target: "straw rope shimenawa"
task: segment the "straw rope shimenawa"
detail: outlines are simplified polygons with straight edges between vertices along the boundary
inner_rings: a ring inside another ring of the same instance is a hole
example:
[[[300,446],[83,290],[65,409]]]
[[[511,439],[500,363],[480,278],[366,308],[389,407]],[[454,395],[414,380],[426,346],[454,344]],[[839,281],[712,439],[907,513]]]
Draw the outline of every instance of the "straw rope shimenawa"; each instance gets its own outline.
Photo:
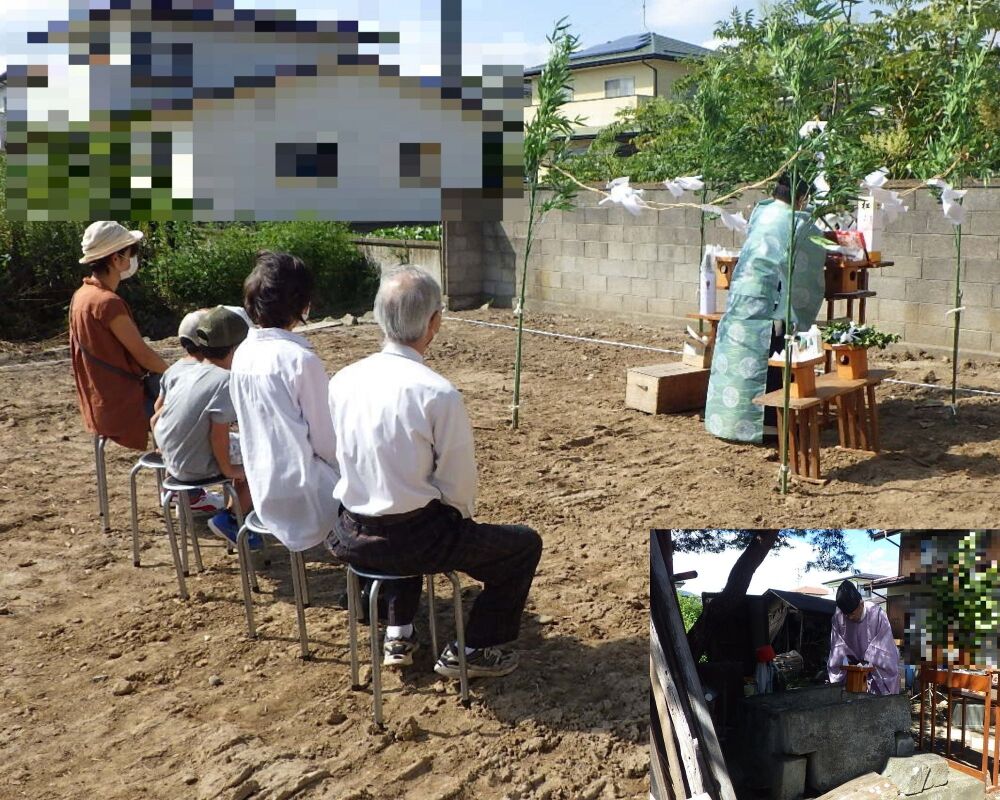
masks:
[[[712,199],[712,205],[720,205],[737,198],[744,193],[765,187],[780,176],[794,161],[806,151],[803,147],[785,161],[774,173],[759,181],[742,186],[725,195]],[[544,163],[544,167],[558,172],[584,190],[601,195],[604,198],[611,198],[610,193],[585,183],[555,164]],[[640,199],[641,206],[653,210],[665,210],[681,208],[691,208],[703,211],[703,204],[693,203],[662,203]],[[929,180],[944,179],[951,175],[965,156],[960,154],[946,170],[934,176]],[[926,181],[919,181],[913,186],[898,193],[900,197],[910,196],[926,186]]]

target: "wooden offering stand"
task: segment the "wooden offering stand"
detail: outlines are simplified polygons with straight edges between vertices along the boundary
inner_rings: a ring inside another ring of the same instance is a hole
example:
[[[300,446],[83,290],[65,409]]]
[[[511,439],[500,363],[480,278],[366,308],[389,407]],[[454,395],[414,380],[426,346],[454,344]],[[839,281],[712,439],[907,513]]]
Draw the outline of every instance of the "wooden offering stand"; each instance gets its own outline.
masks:
[[[868,693],[867,680],[874,668],[869,666],[854,665],[850,665],[846,667],[847,676],[846,685],[846,691],[853,693]]]
[[[790,373],[790,397],[797,399],[812,397],[816,396],[816,378],[815,367],[824,362],[822,356],[806,361],[792,363]],[[768,366],[783,369],[785,364],[783,360],[769,359]]]
[[[857,380],[867,377],[868,371],[867,348],[847,345],[831,345],[824,342],[823,349],[833,353],[836,363],[836,375],[843,380]]]
[[[866,258],[861,261],[847,261],[842,254],[828,254],[825,271],[827,311],[826,318],[827,323],[835,321],[835,305],[837,301],[846,301],[846,318],[854,320],[855,314],[855,301],[857,301],[857,325],[863,325],[866,321],[866,299],[876,296],[876,292],[869,290],[869,270],[879,268],[894,266],[894,261],[881,261],[881,253],[877,251],[866,252]],[[831,358],[828,354],[825,369],[826,373],[832,370]]]
[[[715,261],[716,282],[718,289],[727,289],[730,287],[732,276],[738,261],[738,256],[716,256]]]
[[[879,449],[879,423],[875,388],[893,372],[886,370],[869,370],[866,376],[853,380],[845,380],[835,373],[824,374],[815,379],[815,395],[810,397],[791,398],[789,402],[789,460],[792,471],[801,479],[822,484],[820,464],[820,436],[819,413],[821,407],[830,403],[836,404],[840,447],[877,453]],[[755,397],[753,403],[760,406],[776,408],[779,432],[783,424],[784,390],[780,389]]]

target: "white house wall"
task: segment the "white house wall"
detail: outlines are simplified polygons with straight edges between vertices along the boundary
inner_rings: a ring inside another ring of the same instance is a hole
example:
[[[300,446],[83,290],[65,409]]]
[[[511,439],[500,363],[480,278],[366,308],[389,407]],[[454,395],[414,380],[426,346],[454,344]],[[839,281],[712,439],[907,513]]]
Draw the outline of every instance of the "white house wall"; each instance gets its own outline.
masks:
[[[193,115],[194,197],[212,199],[211,219],[242,219],[250,209],[256,219],[286,218],[315,210],[321,218],[351,219],[355,221],[436,220],[441,219],[441,189],[399,187],[399,142],[437,142],[441,144],[441,188],[478,188],[482,181],[482,123],[477,114],[469,113],[467,121],[459,110],[443,111],[433,92],[421,92],[421,97],[405,97],[389,79],[382,82],[373,74],[290,79],[275,89],[256,90],[254,98],[197,103]],[[336,141],[338,148],[338,173],[336,189],[317,186],[281,187],[275,175],[275,143],[311,143]],[[392,206],[386,208],[385,197],[392,197]]]

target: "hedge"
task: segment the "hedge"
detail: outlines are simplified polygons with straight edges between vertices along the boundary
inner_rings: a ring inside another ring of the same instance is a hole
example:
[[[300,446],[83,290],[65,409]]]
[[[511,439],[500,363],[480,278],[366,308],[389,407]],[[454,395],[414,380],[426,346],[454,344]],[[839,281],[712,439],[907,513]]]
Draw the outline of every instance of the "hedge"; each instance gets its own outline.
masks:
[[[317,288],[313,311],[313,317],[369,309],[377,287],[378,268],[366,262],[350,240],[351,234],[346,224],[315,221],[219,224],[134,222],[119,220],[123,225],[142,230],[147,238],[140,254],[140,269],[135,277],[121,284],[120,294],[130,303],[143,333],[156,339],[170,335],[185,312],[203,306],[240,303],[242,282],[253,267],[256,252],[261,249],[283,250],[301,257],[314,274]],[[0,152],[0,340],[37,340],[64,332],[69,299],[89,270],[79,263],[80,243],[86,223],[11,222],[5,217],[5,158]]]

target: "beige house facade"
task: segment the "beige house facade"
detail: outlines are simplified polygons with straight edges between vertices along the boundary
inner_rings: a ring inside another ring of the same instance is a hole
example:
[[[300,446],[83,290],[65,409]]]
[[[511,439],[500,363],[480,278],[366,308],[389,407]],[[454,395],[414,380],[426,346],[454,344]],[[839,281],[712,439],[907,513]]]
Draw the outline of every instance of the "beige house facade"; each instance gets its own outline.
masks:
[[[616,114],[623,109],[634,109],[656,97],[671,98],[677,81],[689,72],[688,60],[710,53],[708,49],[653,33],[646,33],[624,37],[577,52],[571,59],[572,88],[570,102],[564,107],[569,118],[581,117],[583,124],[576,129],[574,137],[584,149],[600,130],[615,121]],[[537,81],[543,66],[536,66],[525,71],[525,125],[533,120],[538,108],[538,94]]]

